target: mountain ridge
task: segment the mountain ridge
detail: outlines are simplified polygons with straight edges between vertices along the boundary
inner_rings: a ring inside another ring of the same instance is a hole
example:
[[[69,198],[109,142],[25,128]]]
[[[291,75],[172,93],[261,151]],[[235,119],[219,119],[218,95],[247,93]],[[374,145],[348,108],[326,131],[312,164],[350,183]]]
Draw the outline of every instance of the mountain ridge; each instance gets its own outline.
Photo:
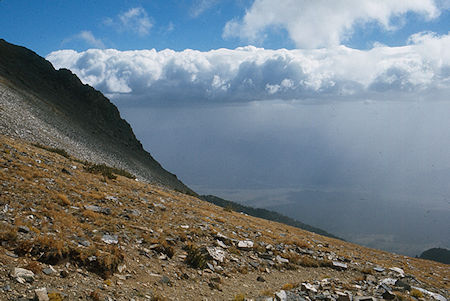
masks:
[[[140,178],[154,183],[158,183],[186,193],[196,194],[173,174],[165,170],[148,152],[143,149],[142,145],[136,138],[129,124],[121,118],[117,107],[113,104],[100,92],[89,86],[82,83],[77,76],[67,69],[54,70],[52,64],[27,48],[10,44],[0,38],[0,83],[2,87],[4,96],[8,93],[13,100],[3,106],[4,116],[12,103],[20,101],[26,107],[34,111],[33,118],[44,120],[46,125],[52,127],[52,123],[62,126],[53,126],[60,135],[68,137],[65,144],[51,139],[40,139],[40,129],[29,125],[24,135],[36,142],[54,144],[83,159],[118,167],[128,170]],[[23,124],[18,124],[12,129],[6,129],[15,123],[6,122],[6,116],[2,124],[3,132],[23,132]],[[77,151],[81,144],[85,146],[86,152]],[[102,156],[96,158],[96,152],[103,152]],[[75,132],[69,127],[76,127]]]

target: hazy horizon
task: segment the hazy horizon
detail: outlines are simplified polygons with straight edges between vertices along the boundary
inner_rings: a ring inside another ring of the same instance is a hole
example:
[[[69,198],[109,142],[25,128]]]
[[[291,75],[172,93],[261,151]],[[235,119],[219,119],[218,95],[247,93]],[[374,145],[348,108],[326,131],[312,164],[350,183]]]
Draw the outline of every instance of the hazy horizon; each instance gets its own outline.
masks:
[[[396,101],[377,102],[355,101],[315,104],[275,102],[271,101],[230,106],[215,105],[197,107],[136,109],[118,104],[123,115],[132,125],[138,138],[159,162],[197,192],[203,194],[212,194],[248,205],[274,210],[352,241],[368,246],[414,256],[431,247],[450,247],[450,205],[450,189],[447,184],[450,180],[450,157],[445,156],[446,149],[450,149],[450,133],[447,126],[446,102]]]

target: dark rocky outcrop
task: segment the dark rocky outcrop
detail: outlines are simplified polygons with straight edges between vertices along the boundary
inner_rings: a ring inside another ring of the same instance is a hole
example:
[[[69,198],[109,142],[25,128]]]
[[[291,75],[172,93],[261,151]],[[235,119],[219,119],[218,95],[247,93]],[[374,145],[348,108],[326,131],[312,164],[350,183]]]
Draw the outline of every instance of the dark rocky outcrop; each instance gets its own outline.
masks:
[[[136,138],[129,124],[121,118],[118,109],[100,92],[88,85],[83,84],[70,70],[65,69],[55,70],[52,64],[32,51],[22,47],[11,44],[0,38],[0,85],[3,89],[0,94],[3,102],[0,106],[4,110],[8,110],[10,106],[20,102],[23,107],[30,108],[29,112],[24,112],[22,108],[17,110],[21,115],[33,112],[31,119],[41,120],[43,124],[55,130],[64,142],[58,143],[56,139],[43,141],[42,134],[45,130],[37,126],[35,121],[28,123],[17,123],[16,128],[7,130],[14,125],[5,121],[0,127],[3,134],[11,132],[15,133],[26,132],[25,138],[33,140],[38,143],[47,144],[51,143],[83,159],[119,167],[128,170],[139,178],[155,183],[159,183],[170,188],[186,193],[196,194],[173,175],[166,170],[144,150],[140,142]]]

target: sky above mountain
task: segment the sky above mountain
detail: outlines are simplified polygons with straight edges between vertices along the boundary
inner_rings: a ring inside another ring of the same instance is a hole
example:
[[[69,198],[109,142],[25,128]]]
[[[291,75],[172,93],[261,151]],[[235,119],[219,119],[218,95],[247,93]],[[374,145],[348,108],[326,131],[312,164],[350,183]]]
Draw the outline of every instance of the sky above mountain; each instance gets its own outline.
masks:
[[[146,148],[169,170],[176,173],[183,181],[201,193],[213,193],[257,206],[284,208],[286,213],[337,234],[370,245],[413,255],[428,247],[449,247],[450,182],[450,120],[447,114],[450,102],[450,0],[363,0],[309,1],[303,0],[53,1],[0,0],[0,36],[9,42],[25,46],[46,57],[57,68],[69,68],[83,81],[105,93],[118,107]],[[297,206],[306,199],[318,200],[315,205],[323,209],[315,214]],[[353,217],[333,216],[344,199],[346,208],[353,207]],[[396,220],[397,233],[390,228],[386,216]],[[426,212],[420,218],[423,231],[417,231],[417,213]],[[366,209],[368,200],[379,205],[379,210]],[[411,208],[412,216],[402,216],[403,207]]]
[[[61,49],[71,49],[82,51],[91,48],[111,48],[121,50],[152,49],[170,49],[178,51],[188,49],[204,51],[221,48],[232,48],[249,45],[271,49],[318,48],[339,45],[360,49],[371,49],[375,43],[391,46],[407,45],[411,35],[426,31],[430,31],[440,35],[447,35],[450,27],[449,0],[440,0],[378,1],[374,0],[320,1],[290,0],[279,1],[267,0],[191,0],[137,1],[133,0],[121,1],[53,1],[1,0],[0,5],[0,32],[3,38],[13,43],[21,44],[34,50],[39,54],[45,56],[53,51]]]

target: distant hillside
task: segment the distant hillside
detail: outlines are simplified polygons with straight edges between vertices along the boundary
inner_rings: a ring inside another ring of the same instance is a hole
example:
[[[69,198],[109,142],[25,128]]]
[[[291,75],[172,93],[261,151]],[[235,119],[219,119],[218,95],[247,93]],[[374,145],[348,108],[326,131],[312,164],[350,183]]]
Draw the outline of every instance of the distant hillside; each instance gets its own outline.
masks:
[[[129,124],[121,118],[118,109],[100,92],[88,85],[84,85],[77,76],[67,69],[55,70],[50,62],[28,49],[8,43],[0,38],[0,133],[18,137],[37,143],[63,149],[79,158],[97,163],[103,163],[130,171],[139,178],[154,183],[158,183],[185,193],[196,194],[173,175],[167,171],[145,150],[135,136]]]
[[[308,225],[296,220],[278,213],[277,212],[259,208],[255,208],[247,206],[241,205],[232,201],[227,200],[211,195],[201,195],[200,199],[211,203],[224,208],[239,212],[242,212],[252,216],[278,222],[312,232],[329,237],[333,238],[342,239],[321,229]]]
[[[446,264],[450,264],[450,250],[443,248],[433,248],[423,252],[418,258],[432,260],[434,261],[439,262]]]

